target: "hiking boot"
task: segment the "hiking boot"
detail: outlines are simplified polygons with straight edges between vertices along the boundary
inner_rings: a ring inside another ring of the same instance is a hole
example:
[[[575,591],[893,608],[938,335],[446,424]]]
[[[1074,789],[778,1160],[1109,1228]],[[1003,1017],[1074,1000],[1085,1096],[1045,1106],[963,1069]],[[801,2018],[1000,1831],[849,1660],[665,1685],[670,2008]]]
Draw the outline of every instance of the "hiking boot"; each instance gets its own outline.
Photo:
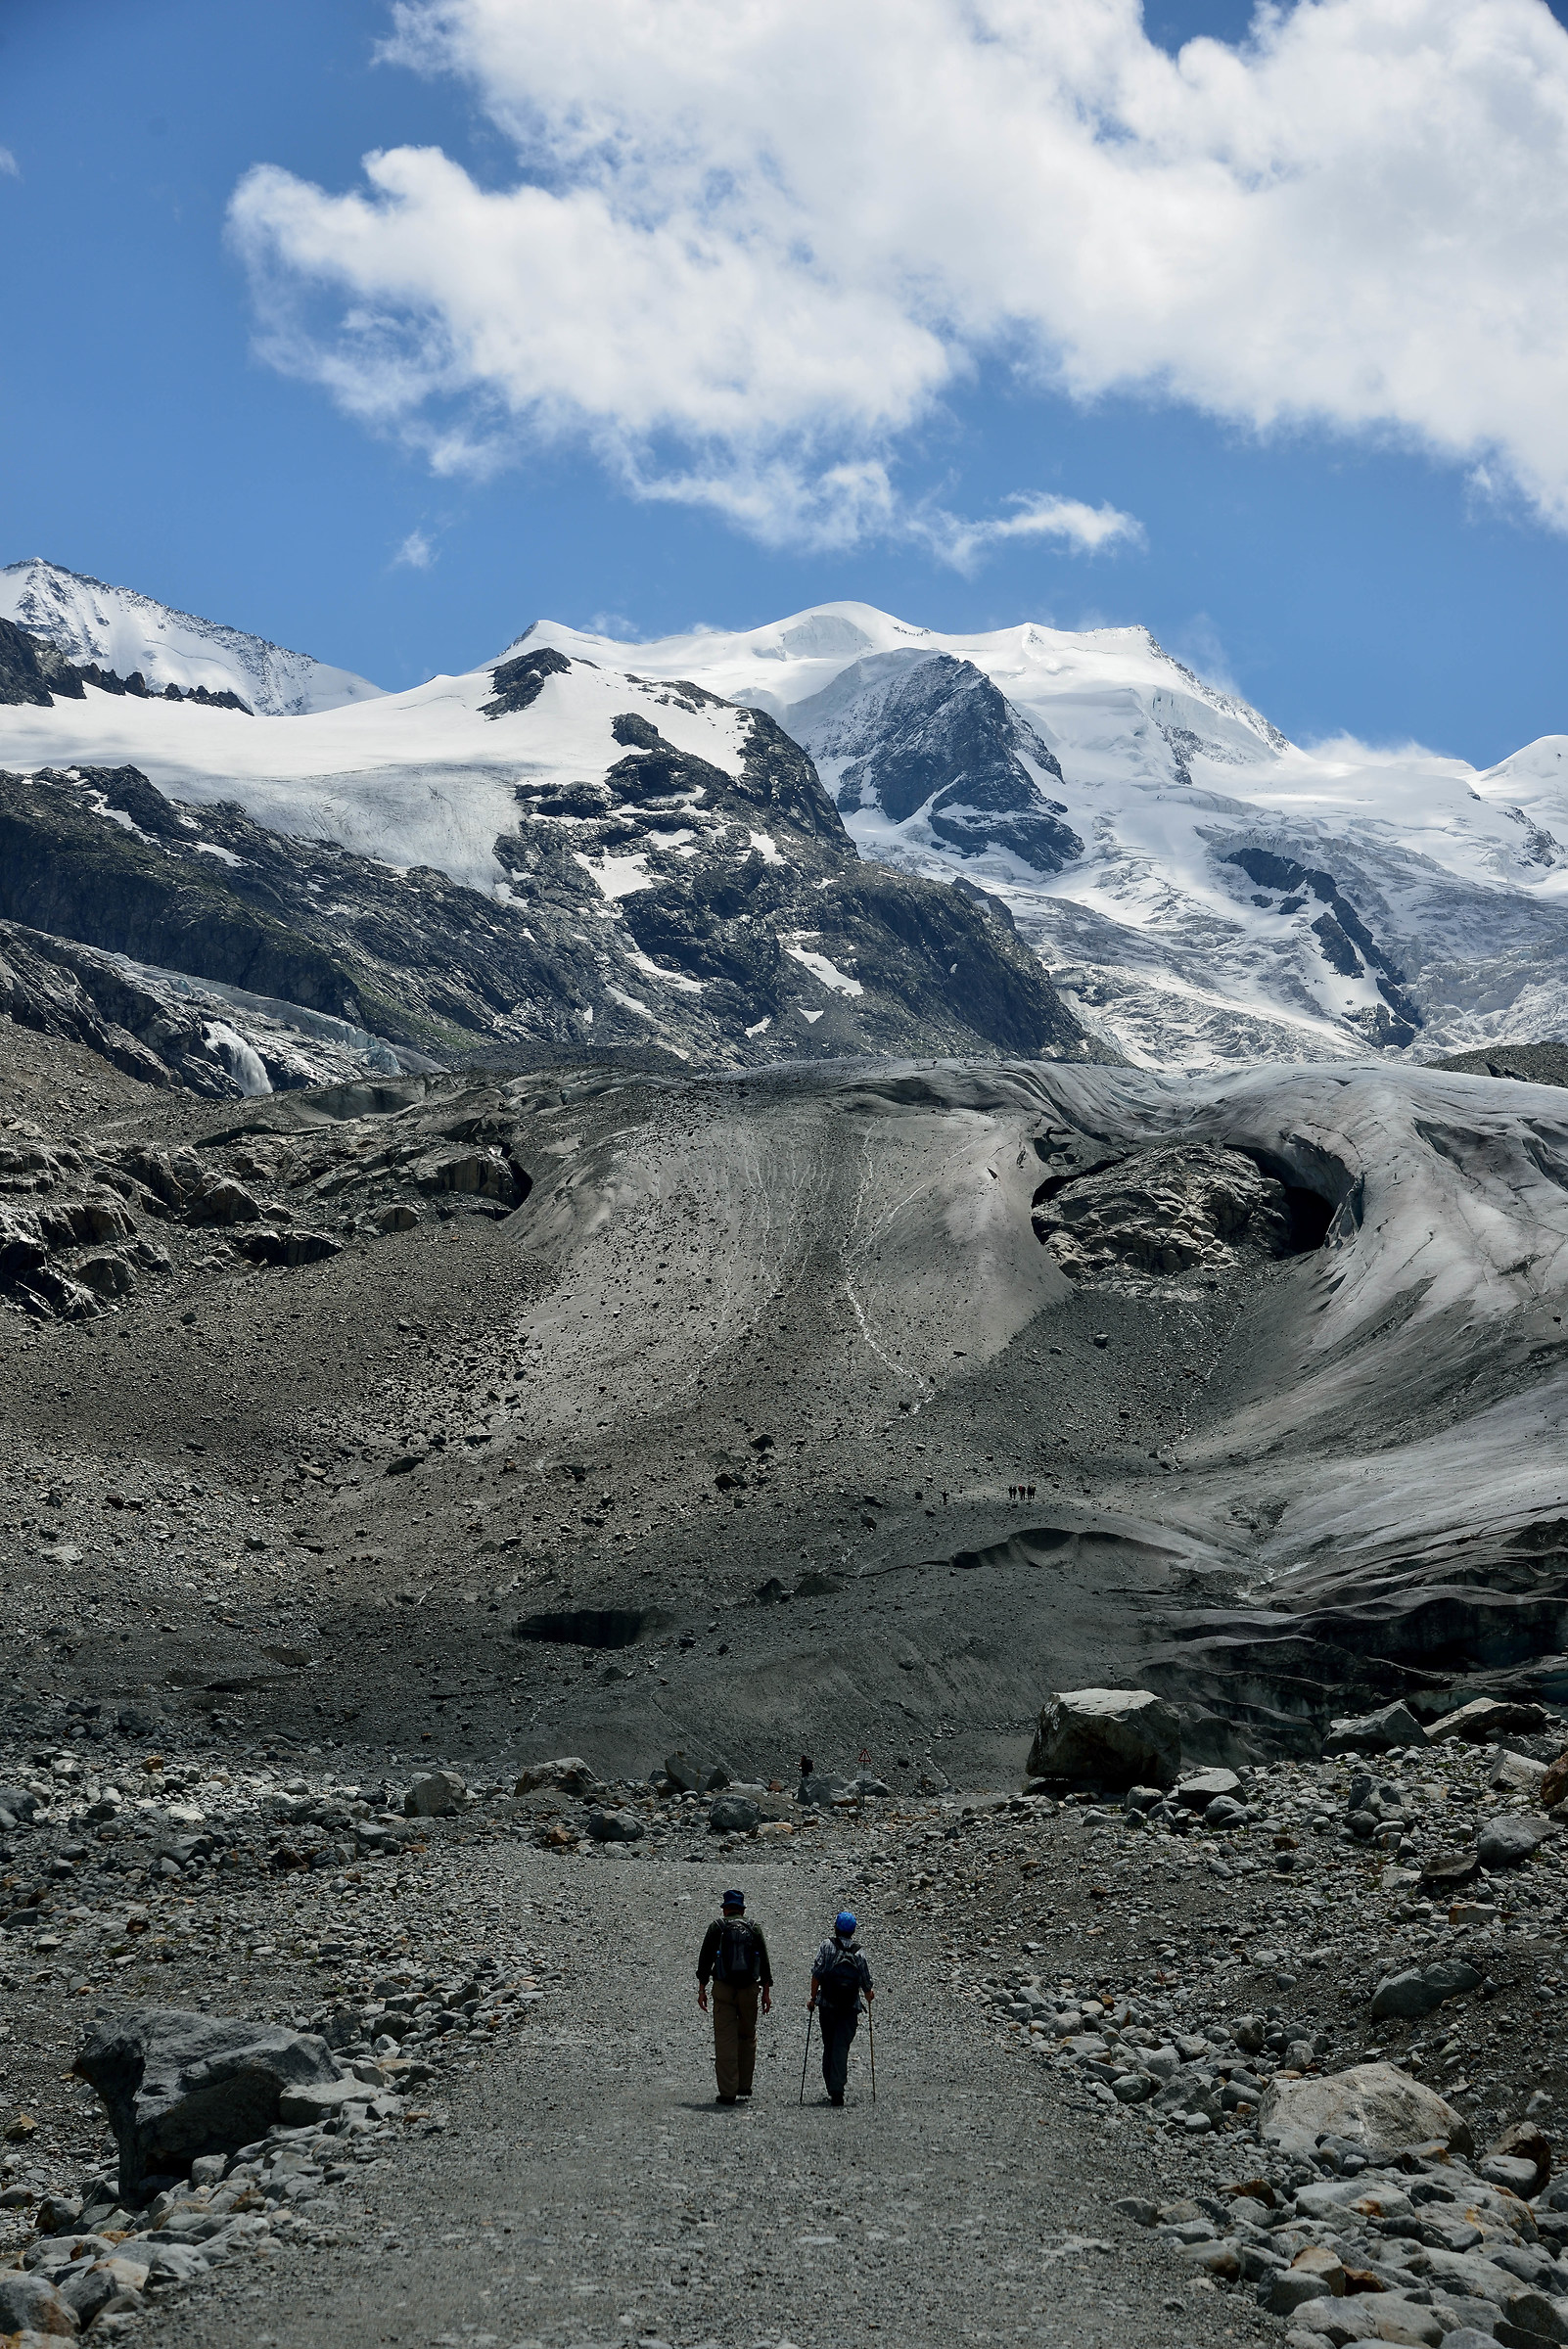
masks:
[[[742,2090],[737,2093],[737,2101],[750,2101],[752,2096],[752,2090]]]
[[[845,2100],[843,2093],[831,2094],[829,2099],[831,2104],[835,2106],[842,2106]]]
[[[715,2102],[720,2105],[732,2105],[738,2100],[735,2096],[719,2094],[715,2096]]]

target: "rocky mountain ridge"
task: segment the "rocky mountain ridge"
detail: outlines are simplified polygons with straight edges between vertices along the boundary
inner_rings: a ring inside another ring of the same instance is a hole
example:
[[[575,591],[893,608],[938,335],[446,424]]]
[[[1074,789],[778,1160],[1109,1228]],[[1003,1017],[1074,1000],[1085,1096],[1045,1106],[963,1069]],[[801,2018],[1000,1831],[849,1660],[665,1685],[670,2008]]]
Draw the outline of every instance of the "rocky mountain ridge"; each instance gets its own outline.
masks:
[[[474,720],[491,740],[490,889],[467,887],[431,863],[360,853],[300,829],[276,830],[225,797],[191,805],[158,788],[139,767],[76,764],[0,775],[0,935],[12,1018],[94,1042],[107,1016],[120,1067],[139,1072],[150,1054],[197,1088],[257,1092],[342,1074],[345,1054],[368,1069],[430,1066],[519,1046],[646,1049],[725,1066],[799,1052],[952,1048],[1081,1054],[1089,1048],[1040,968],[981,892],[956,892],[860,860],[807,757],[762,712],[739,711],[698,688],[616,677],[542,648],[498,665],[474,691]],[[49,647],[0,621],[0,693],[13,709],[56,711],[102,690]],[[545,722],[566,735],[565,755],[530,761],[530,737]],[[186,701],[163,724],[261,722],[196,712]]]

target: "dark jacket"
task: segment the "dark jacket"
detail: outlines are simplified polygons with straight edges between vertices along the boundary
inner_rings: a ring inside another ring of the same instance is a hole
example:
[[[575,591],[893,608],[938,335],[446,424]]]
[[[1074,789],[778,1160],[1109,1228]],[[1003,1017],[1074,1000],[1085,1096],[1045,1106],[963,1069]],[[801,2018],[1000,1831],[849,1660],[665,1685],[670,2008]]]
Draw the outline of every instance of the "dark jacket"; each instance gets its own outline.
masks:
[[[698,1959],[697,1972],[699,1983],[706,1986],[713,1975],[725,1920],[722,1916],[715,1919],[708,1928]],[[761,1927],[749,1917],[736,1920],[747,1925],[753,1938],[760,1965],[760,1984],[770,1988],[773,1980],[766,1943]]]
[[[812,1968],[813,1987],[819,1986],[834,1968],[836,1960],[847,1955],[854,1960],[855,1984],[853,2008],[846,2004],[843,2010],[858,2014],[862,2009],[860,1993],[874,1988],[868,1961],[863,1952],[852,1943],[844,1943],[835,1936],[822,1943]]]

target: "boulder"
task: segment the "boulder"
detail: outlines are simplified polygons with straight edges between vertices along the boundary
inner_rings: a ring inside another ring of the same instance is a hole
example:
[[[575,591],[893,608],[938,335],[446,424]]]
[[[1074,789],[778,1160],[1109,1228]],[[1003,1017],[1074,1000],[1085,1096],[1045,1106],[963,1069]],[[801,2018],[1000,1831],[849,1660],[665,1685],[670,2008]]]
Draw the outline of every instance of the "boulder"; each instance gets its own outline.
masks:
[[[1323,1746],[1324,1755],[1354,1752],[1376,1753],[1410,1746],[1424,1746],[1428,1735],[1419,1721],[1402,1700],[1398,1700],[1366,1716],[1339,1718],[1331,1722]]]
[[[60,2293],[43,2277],[27,2274],[0,2273],[0,2335],[29,2334],[44,2337],[73,2337],[79,2329],[79,2317]]]
[[[1239,1795],[1241,1782],[1235,1772],[1222,1768],[1214,1768],[1187,1774],[1180,1779],[1176,1789],[1176,1798],[1178,1803],[1196,1810],[1204,1810],[1219,1797],[1235,1797]]]
[[[346,2078],[297,2084],[285,2088],[280,2098],[279,2119],[284,2125],[295,2126],[325,2121],[343,2110],[350,2101],[365,2102],[372,2092],[357,2076],[351,2075]]]
[[[813,1773],[800,1780],[797,1792],[797,1801],[809,1808],[826,1809],[847,1796],[852,1791],[848,1783],[822,1773]]]
[[[720,1788],[728,1783],[730,1774],[726,1768],[714,1757],[701,1758],[687,1749],[678,1749],[665,1757],[664,1768],[667,1776],[679,1791],[702,1792]]]
[[[1181,1754],[1180,1717],[1172,1703],[1148,1691],[1090,1688],[1057,1693],[1042,1709],[1027,1766],[1028,1775],[1124,1786],[1141,1780],[1169,1786],[1178,1775]]]
[[[754,1800],[732,1793],[723,1793],[715,1799],[709,1814],[709,1829],[714,1832],[751,1832],[760,1824],[762,1815],[760,1805]]]
[[[221,1176],[204,1182],[186,1209],[190,1221],[231,1225],[238,1222],[259,1221],[262,1211],[257,1201],[231,1177]]]
[[[1376,1987],[1371,2004],[1371,2018],[1374,2022],[1398,2017],[1416,2018],[1432,2012],[1449,1998],[1463,1995],[1479,1987],[1483,1978],[1479,1970],[1461,1958],[1452,1958],[1383,1978]]]
[[[240,1254],[254,1264],[273,1267],[295,1267],[330,1259],[342,1253],[343,1243],[329,1234],[304,1228],[268,1228],[248,1232],[234,1243]]]
[[[1467,2156],[1474,2148],[1466,2121],[1436,2094],[1386,2062],[1369,2062],[1327,2076],[1270,2083],[1260,2109],[1259,2128],[1263,2141],[1290,2153],[1313,2154],[1319,2137],[1340,2138],[1374,2161],[1387,2158],[1410,2143],[1438,2140]]]
[[[130,2206],[148,2176],[187,2174],[191,2161],[202,2155],[233,2152],[263,2136],[279,2119],[281,2099],[290,2088],[336,2082],[338,2069],[323,2039],[276,2026],[147,2004],[99,2020],[76,2058],[72,2072],[95,2088],[106,2108],[119,2150],[119,2194]]]
[[[1539,1799],[1540,1791],[1545,1777],[1547,1766],[1530,1757],[1504,1748],[1500,1751],[1497,1762],[1488,1773],[1488,1782],[1492,1787]]]
[[[1540,1734],[1551,1728],[1551,1720],[1543,1707],[1532,1703],[1484,1697],[1473,1700],[1444,1717],[1427,1733],[1431,1742],[1455,1738],[1484,1743],[1503,1733]]]
[[[1502,2305],[1503,2324],[1499,2326],[1497,2336],[1506,2349],[1514,2342],[1528,2341],[1533,2349],[1545,2349],[1545,2344],[1568,2342],[1568,2317],[1559,2302],[1539,2289],[1527,2287],[1509,2292]]]
[[[1249,1817],[1247,1806],[1233,1797],[1226,1795],[1221,1795],[1214,1798],[1204,1812],[1204,1825],[1209,1829],[1221,1831],[1243,1824]]]
[[[602,1791],[601,1780],[580,1756],[566,1756],[525,1767],[515,1782],[515,1795],[522,1796],[543,1788],[555,1790],[576,1797],[586,1797]]]
[[[1472,1851],[1442,1853],[1430,1859],[1423,1865],[1420,1875],[1420,1886],[1423,1893],[1448,1897],[1473,1883],[1478,1875],[1480,1864],[1478,1853]]]
[[[1542,1779],[1537,1798],[1544,1811],[1549,1811],[1568,1798],[1568,1749],[1547,1765]]]
[[[463,1780],[454,1772],[438,1770],[416,1775],[404,1797],[403,1807],[405,1818],[432,1818],[449,1816],[458,1811],[466,1790]]]
[[[1529,1860],[1544,1841],[1555,1832],[1551,1822],[1536,1814],[1504,1814],[1491,1819],[1481,1830],[1477,1843],[1479,1863],[1490,1868],[1512,1866]]]
[[[589,1813],[587,1823],[590,1837],[596,1841],[628,1843],[642,1840],[645,1831],[642,1819],[632,1811],[595,1809]]]

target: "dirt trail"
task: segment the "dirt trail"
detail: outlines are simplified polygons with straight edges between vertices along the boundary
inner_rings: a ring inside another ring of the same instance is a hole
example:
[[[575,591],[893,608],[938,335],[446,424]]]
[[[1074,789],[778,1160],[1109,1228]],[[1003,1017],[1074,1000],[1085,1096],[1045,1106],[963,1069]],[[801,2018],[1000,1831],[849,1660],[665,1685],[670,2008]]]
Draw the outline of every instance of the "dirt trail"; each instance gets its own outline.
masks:
[[[597,1965],[566,2019],[449,2088],[450,2132],[407,2148],[369,2184],[378,2246],[282,2253],[263,2278],[243,2262],[149,2322],[142,2338],[164,2349],[353,2349],[358,2343],[792,2342],[807,2349],[881,2330],[911,2344],[1025,2339],[1047,2343],[1201,2342],[1272,2329],[1244,2306],[1182,2286],[1169,2258],[1112,2211],[1117,2194],[1140,2188],[1125,2146],[1047,2115],[1038,2091],[956,1996],[936,1948],[915,1936],[870,1944],[879,1981],[878,2102],[872,2107],[863,2026],[845,2110],[825,2106],[814,2045],[804,2108],[799,2101],[808,1958],[842,1893],[832,1859],[739,1868],[779,1975],[776,2010],[762,2025],[756,2100],[750,2108],[715,2108],[706,2024],[694,2005],[696,1943],[727,1876],[722,1864],[567,1865],[522,1851],[510,1856],[520,1901],[559,1895],[562,1944]]]

